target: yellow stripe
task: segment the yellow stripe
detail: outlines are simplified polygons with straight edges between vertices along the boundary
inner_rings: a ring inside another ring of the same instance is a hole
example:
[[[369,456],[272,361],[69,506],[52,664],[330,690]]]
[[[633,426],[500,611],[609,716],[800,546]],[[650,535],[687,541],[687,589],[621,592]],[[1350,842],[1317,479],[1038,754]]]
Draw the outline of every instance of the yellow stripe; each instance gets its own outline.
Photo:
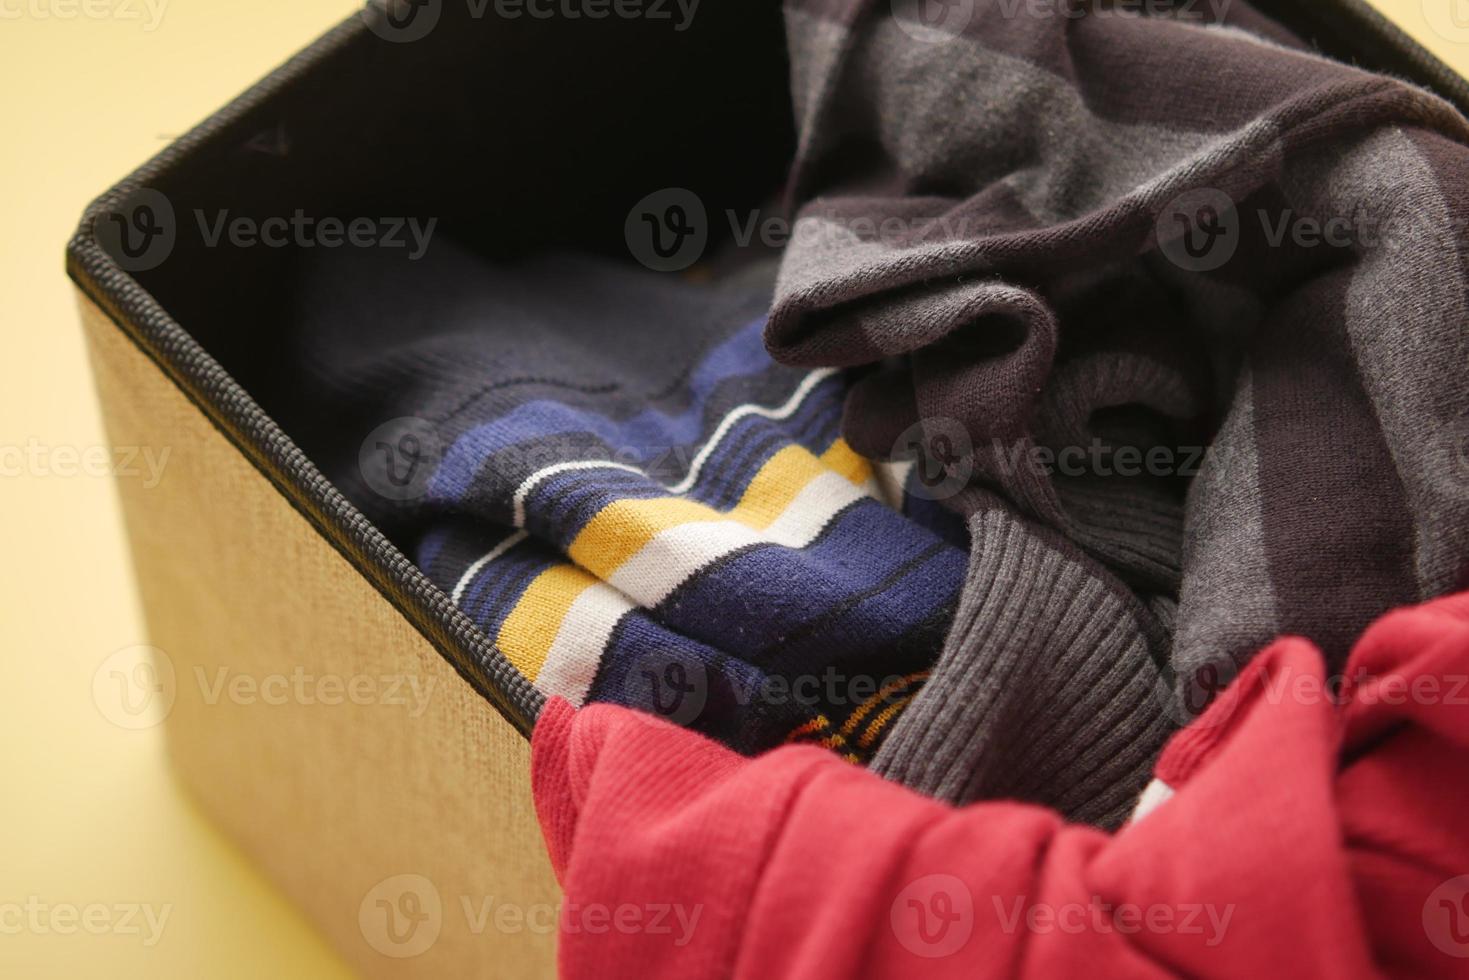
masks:
[[[825,472],[834,470],[858,485],[870,476],[871,466],[839,439],[819,459],[801,446],[788,445],[768,460],[748,485],[739,503],[727,514],[685,497],[618,500],[605,507],[580,531],[568,550],[570,558],[604,581],[663,531],[691,522],[733,520],[759,531],[772,524],[809,483]]]
[[[851,735],[859,723],[878,705],[882,703],[892,694],[907,687],[916,681],[928,677],[929,671],[923,671],[899,678],[882,687],[879,691],[856,709],[845,721],[841,730],[844,735]]]
[[[819,715],[791,731],[785,738],[787,744],[801,744],[805,738],[814,738],[814,743],[838,754],[847,761],[856,764],[861,764],[861,757],[856,752],[850,751],[847,739],[839,731],[816,739],[816,733],[829,729],[832,725],[824,714]]]
[[[511,663],[529,680],[534,682],[542,668],[565,615],[578,596],[598,581],[592,576],[573,565],[561,564],[550,567],[538,575],[525,590],[499,631],[497,645]]]
[[[664,530],[695,521],[734,520],[760,531],[775,521],[806,486],[824,472],[835,471],[858,486],[871,476],[871,465],[839,438],[819,459],[802,446],[786,446],[765,463],[747,487],[738,505],[727,514],[685,497],[614,501],[596,515],[579,533],[569,549],[569,557],[580,566],[556,565],[541,573],[526,589],[498,633],[498,647],[523,675],[533,682],[544,666],[547,655],[568,610],[583,591],[609,576]]]
[[[718,519],[718,514],[706,505],[684,498],[669,497],[640,500],[617,500],[602,509],[578,534],[568,549],[569,558],[604,580],[617,568],[665,529],[691,522]]]
[[[803,447],[791,445],[784,448],[771,457],[749,483],[738,505],[723,518],[736,520],[758,531],[772,524],[808,484],[826,472],[820,460]]]
[[[830,723],[825,715],[818,715],[794,729],[786,737],[786,741],[794,741],[802,736],[812,734],[830,727]]]
[[[910,694],[894,702],[888,706],[874,718],[864,733],[858,740],[858,744],[863,748],[869,748],[877,736],[895,716],[915,698],[917,694]]]
[[[855,485],[861,486],[874,476],[874,471],[870,461],[856,453],[843,439],[838,438],[821,457],[821,462],[827,467],[838,472]]]

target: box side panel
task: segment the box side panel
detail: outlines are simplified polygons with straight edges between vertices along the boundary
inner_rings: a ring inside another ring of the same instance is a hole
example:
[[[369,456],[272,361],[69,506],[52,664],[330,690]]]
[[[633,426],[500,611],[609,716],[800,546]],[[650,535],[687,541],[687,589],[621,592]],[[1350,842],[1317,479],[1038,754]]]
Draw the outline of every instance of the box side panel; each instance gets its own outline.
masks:
[[[147,446],[168,456],[157,485],[119,481],[151,641],[161,652],[159,678],[173,688],[167,728],[174,766],[202,805],[310,916],[354,965],[368,975],[385,977],[540,976],[554,973],[554,911],[560,899],[538,830],[530,794],[528,744],[230,443],[97,306],[82,296],[81,311],[110,439],[116,446]]]

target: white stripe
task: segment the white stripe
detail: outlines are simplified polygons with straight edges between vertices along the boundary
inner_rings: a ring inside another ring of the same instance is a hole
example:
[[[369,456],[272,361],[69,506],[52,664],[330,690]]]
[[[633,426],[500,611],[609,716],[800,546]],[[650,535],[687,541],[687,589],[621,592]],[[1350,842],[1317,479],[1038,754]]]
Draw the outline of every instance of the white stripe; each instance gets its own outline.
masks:
[[[610,580],[590,587],[578,596],[561,622],[535,685],[546,694],[559,694],[575,704],[583,703],[617,623],[632,609],[654,606],[689,576],[731,550],[761,542],[796,548],[808,546],[836,514],[865,495],[838,472],[826,472],[811,480],[763,534],[734,521],[692,522],[662,532],[613,574]]]
[[[720,556],[760,543],[763,539],[757,531],[736,521],[698,521],[681,524],[660,532],[609,576],[609,583],[644,606],[653,607],[669,594],[681,582]]]
[[[1137,802],[1133,812],[1128,821],[1129,824],[1136,823],[1151,813],[1173,796],[1175,791],[1160,779],[1154,778],[1146,787]]]
[[[809,373],[783,405],[773,408],[752,404],[741,405],[727,414],[694,459],[685,478],[666,490],[673,495],[682,495],[694,486],[705,463],[734,425],[745,418],[755,416],[777,421],[787,418],[796,411],[814,388],[823,381],[839,372],[835,369],[821,369]],[[531,491],[547,478],[562,472],[586,469],[616,469],[646,475],[644,471],[626,464],[596,460],[556,464],[538,471],[526,479],[516,490],[513,501],[515,526],[524,528],[526,519],[525,503]]]
[[[615,469],[646,476],[645,471],[636,467],[611,461],[590,460],[555,464],[538,471],[521,484],[515,493],[513,501],[514,523],[516,527],[524,527],[526,522],[525,502],[528,495],[539,483],[552,476],[569,471],[597,469]]]
[[[856,501],[866,499],[867,495],[862,488],[853,484],[842,474],[833,471],[822,473],[805,486],[782,513],[767,529],[765,537],[772,542],[790,547],[802,548],[809,544],[836,515]]]
[[[529,535],[523,531],[517,531],[503,540],[490,551],[468,567],[456,584],[450,596],[456,607],[460,604],[464,593],[475,577],[484,567],[526,539]]]
[[[544,665],[536,681],[536,686],[549,696],[562,696],[577,707],[584,703],[596,675],[602,654],[608,645],[615,627],[624,615],[636,607],[626,596],[605,583],[598,583],[582,592],[570,607],[547,654]]]
[[[772,544],[796,549],[806,547],[841,510],[865,497],[861,489],[837,472],[825,472],[810,481],[763,533],[733,520],[684,523],[660,532],[609,576],[608,583],[649,609],[666,599],[680,584],[715,561],[742,548],[760,544]]]
[[[901,460],[899,461],[880,463],[875,466],[875,478],[882,490],[882,499],[893,509],[902,512],[906,502],[906,490],[908,479],[916,464],[915,460]]]
[[[743,418],[757,416],[772,420],[782,420],[794,413],[809,394],[819,383],[838,373],[836,369],[820,369],[809,374],[781,407],[773,409],[753,404],[747,404],[735,409],[724,418],[710,439],[695,458],[685,479],[668,489],[673,494],[684,494],[695,484],[702,466],[728,432]]]

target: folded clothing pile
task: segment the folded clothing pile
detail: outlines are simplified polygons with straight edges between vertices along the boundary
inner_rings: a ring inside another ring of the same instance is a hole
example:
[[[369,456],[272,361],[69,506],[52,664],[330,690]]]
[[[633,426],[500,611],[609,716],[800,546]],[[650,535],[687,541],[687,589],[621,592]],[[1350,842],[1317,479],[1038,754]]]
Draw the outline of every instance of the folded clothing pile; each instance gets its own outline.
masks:
[[[1360,630],[1386,610],[1463,587],[1469,554],[1469,480],[1461,453],[1469,427],[1469,327],[1463,234],[1469,201],[1469,125],[1448,103],[1408,85],[1321,58],[1243,2],[1208,11],[1187,3],[1140,14],[1099,4],[950,4],[935,22],[906,3],[791,0],[785,4],[800,143],[788,194],[806,228],[785,255],[766,341],[781,363],[863,370],[848,402],[843,433],[856,451],[878,459],[905,451],[911,425],[944,471],[946,503],[967,519],[973,541],[963,598],[936,671],[879,751],[875,767],[897,780],[952,801],[1007,797],[1048,804],[1075,818],[1116,825],[1172,726],[1187,720],[1279,633],[1309,636],[1337,667]]]
[[[751,754],[792,740],[819,743],[896,781],[955,803],[1003,797],[1048,805],[1070,819],[1116,828],[1133,808],[1163,744],[1280,633],[1307,635],[1336,669],[1365,625],[1384,612],[1467,584],[1469,480],[1457,451],[1469,425],[1469,312],[1460,229],[1469,205],[1469,126],[1447,103],[1405,84],[1323,59],[1245,3],[1136,13],[1103,5],[952,3],[941,23],[888,0],[787,0],[786,11],[799,146],[786,197],[798,229],[782,256],[726,255],[706,278],[664,276],[625,262],[562,255],[492,265],[438,240],[420,263],[328,254],[301,282],[303,382],[331,393],[320,431],[360,433],[362,450],[323,438],[312,454],[546,694],[652,710]]]
[[[822,743],[854,762],[869,761],[889,726],[932,667],[951,619],[966,563],[962,522],[919,497],[907,508],[838,434],[847,382],[836,369],[789,369],[773,362],[761,343],[776,270],[771,260],[750,256],[709,284],[690,283],[606,259],[555,255],[499,267],[439,241],[417,264],[382,255],[326,255],[303,282],[301,303],[312,328],[299,355],[313,390],[330,389],[334,414],[316,423],[336,437],[320,451],[339,454],[330,472],[490,637],[524,675],[550,696],[624,704],[663,715],[752,753],[795,740]],[[363,447],[341,445],[341,431],[360,431]]]

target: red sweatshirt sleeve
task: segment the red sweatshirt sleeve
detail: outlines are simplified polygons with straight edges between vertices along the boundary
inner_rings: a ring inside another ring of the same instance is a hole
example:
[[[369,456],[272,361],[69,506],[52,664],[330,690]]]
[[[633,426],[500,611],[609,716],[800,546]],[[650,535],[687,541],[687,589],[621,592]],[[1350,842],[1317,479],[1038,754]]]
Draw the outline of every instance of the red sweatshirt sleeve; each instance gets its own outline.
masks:
[[[553,862],[565,891],[559,961],[566,977],[1104,977],[1286,975],[1302,977],[1469,976],[1469,694],[1455,685],[1469,673],[1469,599],[1458,597],[1387,617],[1362,638],[1341,684],[1328,681],[1318,652],[1303,640],[1284,639],[1265,651],[1205,715],[1173,740],[1157,767],[1173,796],[1116,835],[1067,824],[1047,809],[987,802],[957,809],[919,796],[815,748],[791,746],[750,761],[692,733],[616,707],[548,704],[532,743],[535,797]]]

